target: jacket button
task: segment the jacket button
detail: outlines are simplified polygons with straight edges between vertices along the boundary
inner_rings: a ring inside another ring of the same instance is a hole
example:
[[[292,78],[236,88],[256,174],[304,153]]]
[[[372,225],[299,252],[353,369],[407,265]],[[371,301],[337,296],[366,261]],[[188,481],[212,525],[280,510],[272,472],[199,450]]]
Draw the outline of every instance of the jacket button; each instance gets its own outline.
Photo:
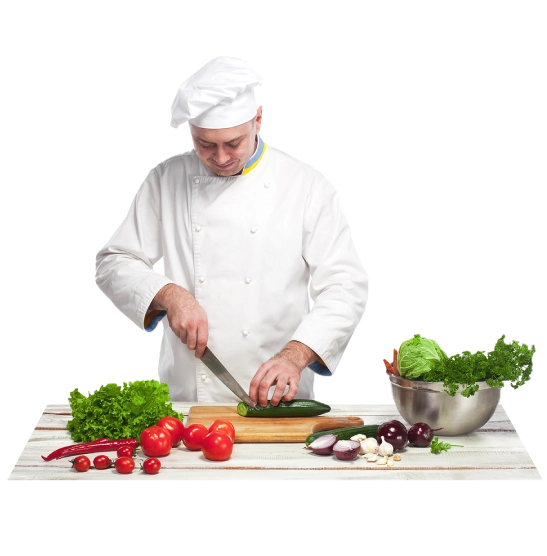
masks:
[[[271,184],[268,182],[264,184],[265,189],[266,188],[269,188]]]
[[[253,234],[257,232],[258,228],[256,227],[252,227],[250,230],[251,233]]]
[[[202,230],[202,226],[199,226],[199,225],[195,227],[195,231],[198,232],[200,232]]]
[[[202,382],[203,381],[206,381],[207,377],[206,373],[205,375],[204,373],[201,377]]]
[[[200,182],[200,178],[196,177],[195,179],[194,177],[194,182],[195,184],[199,184]]]
[[[249,277],[247,277],[246,279],[245,277],[245,282],[246,284],[250,284],[252,281],[253,280]]]
[[[201,276],[199,279],[200,284],[201,283],[205,282],[206,278],[205,280],[205,277]]]
[[[249,334],[248,330],[244,329],[243,331],[242,329],[242,333],[245,337],[246,336]]]

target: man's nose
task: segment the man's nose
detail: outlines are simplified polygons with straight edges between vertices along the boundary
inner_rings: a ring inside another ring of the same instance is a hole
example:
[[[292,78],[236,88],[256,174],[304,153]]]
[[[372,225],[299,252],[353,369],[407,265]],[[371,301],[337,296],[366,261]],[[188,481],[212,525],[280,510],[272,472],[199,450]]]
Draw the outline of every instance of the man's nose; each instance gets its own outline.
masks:
[[[221,147],[218,147],[215,154],[215,160],[217,164],[222,165],[226,163],[230,160],[230,156],[229,152]]]

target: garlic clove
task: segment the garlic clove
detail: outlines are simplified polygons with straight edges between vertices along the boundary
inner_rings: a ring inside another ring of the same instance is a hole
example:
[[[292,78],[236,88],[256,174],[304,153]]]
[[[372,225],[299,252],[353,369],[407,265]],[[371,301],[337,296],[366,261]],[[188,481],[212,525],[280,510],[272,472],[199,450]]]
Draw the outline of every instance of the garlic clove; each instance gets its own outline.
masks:
[[[396,461],[401,461],[402,458],[401,457],[399,454],[394,454],[393,456],[393,460]]]
[[[386,461],[385,459],[381,459],[376,462],[379,465],[386,465]]]
[[[366,456],[366,460],[369,462],[373,462],[377,461],[378,458],[377,458],[376,454],[369,454]]]
[[[387,465],[391,467],[395,466],[394,465],[394,461],[390,459],[387,461]]]
[[[362,434],[358,434],[353,436],[349,439],[361,442],[367,438],[366,435]]]

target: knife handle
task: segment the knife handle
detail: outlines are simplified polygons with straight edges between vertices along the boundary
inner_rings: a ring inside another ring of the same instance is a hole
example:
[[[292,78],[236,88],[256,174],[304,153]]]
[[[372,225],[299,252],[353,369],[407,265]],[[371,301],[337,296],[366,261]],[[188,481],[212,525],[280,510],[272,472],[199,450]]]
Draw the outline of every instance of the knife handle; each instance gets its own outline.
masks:
[[[311,431],[312,433],[341,428],[356,426],[360,426],[364,424],[363,419],[357,416],[351,416],[347,417],[331,417],[333,418],[326,417],[317,421],[312,427]]]

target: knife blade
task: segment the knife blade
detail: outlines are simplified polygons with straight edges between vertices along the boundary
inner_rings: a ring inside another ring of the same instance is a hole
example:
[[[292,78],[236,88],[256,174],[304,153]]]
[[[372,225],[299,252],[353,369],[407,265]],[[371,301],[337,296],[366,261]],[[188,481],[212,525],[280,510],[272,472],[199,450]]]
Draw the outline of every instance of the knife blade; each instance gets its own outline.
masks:
[[[201,359],[206,366],[241,400],[250,406],[255,407],[256,405],[237,381],[228,371],[207,346]]]

